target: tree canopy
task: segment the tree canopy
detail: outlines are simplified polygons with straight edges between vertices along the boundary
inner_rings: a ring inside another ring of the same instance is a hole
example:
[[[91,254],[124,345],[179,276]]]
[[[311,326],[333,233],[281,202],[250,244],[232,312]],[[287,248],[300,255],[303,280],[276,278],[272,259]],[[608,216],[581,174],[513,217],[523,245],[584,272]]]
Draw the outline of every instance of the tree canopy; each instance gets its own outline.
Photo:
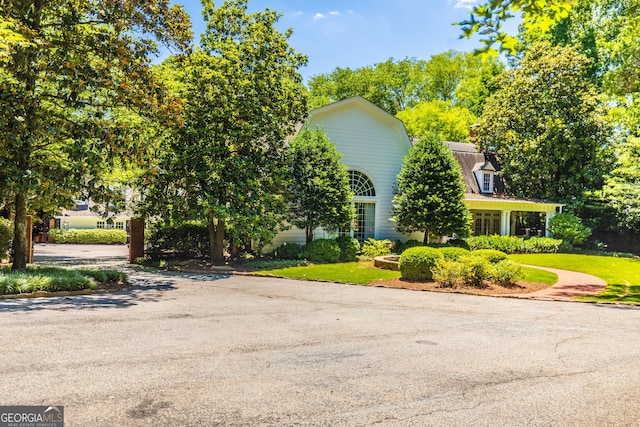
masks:
[[[2,2],[0,9],[0,31],[2,35],[0,46],[0,169],[3,205],[15,214],[14,270],[25,268],[27,257],[25,218],[35,197],[42,204],[48,201],[55,207],[69,203],[72,197],[84,194],[98,200],[104,200],[109,190],[101,177],[117,162],[144,162],[144,145],[137,137],[140,122],[144,120],[175,120],[179,105],[171,100],[150,67],[151,56],[158,53],[157,41],[179,50],[185,48],[191,40],[190,20],[180,6],[171,6],[168,0],[123,0],[119,2],[94,0],[31,0],[16,2]]]
[[[171,58],[164,67],[166,74],[176,81],[171,85],[185,102],[182,126],[168,132],[157,163],[143,179],[146,196],[146,211],[151,214],[161,214],[164,221],[201,220],[208,224],[211,244],[210,255],[215,262],[223,262],[225,238],[240,242],[254,241],[265,243],[273,237],[286,212],[282,193],[286,187],[286,173],[285,138],[293,133],[294,125],[303,120],[306,112],[306,98],[298,68],[306,63],[306,57],[294,51],[287,43],[292,31],[281,33],[273,27],[280,15],[270,10],[247,14],[247,0],[229,0],[216,9],[211,1],[204,1],[205,32],[202,37],[200,48],[196,48],[186,57]]]
[[[321,129],[312,129],[306,124],[290,144],[289,163],[289,169],[290,183],[286,194],[288,202],[288,221],[297,227],[306,231],[306,242],[310,243],[313,239],[313,232],[318,227],[322,227],[330,232],[350,228],[354,217],[354,210],[351,202],[353,195],[350,188],[348,171],[346,167],[340,160],[342,155],[335,150],[335,146]]]
[[[397,193],[394,199],[394,218],[397,223],[397,229],[402,232],[424,232],[424,242],[428,243],[430,235],[443,236],[451,236],[455,234],[461,237],[469,236],[471,217],[469,211],[463,202],[465,189],[459,165],[450,149],[434,134],[422,139],[411,148],[397,179]]]

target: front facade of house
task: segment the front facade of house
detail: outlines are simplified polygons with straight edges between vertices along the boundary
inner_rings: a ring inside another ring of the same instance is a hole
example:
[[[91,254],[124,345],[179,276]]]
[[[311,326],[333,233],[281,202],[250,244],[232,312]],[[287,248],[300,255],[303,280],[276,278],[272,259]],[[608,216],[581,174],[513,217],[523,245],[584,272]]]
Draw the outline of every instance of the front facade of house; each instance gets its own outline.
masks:
[[[393,200],[397,176],[403,165],[404,159],[412,145],[402,122],[362,97],[354,97],[311,111],[307,125],[321,128],[335,145],[337,151],[343,154],[342,161],[348,168],[357,216],[351,235],[361,241],[371,238],[406,241],[410,239],[423,240],[422,232],[409,235],[397,232],[393,220]],[[486,234],[512,235],[529,233],[536,236],[539,230],[519,230],[517,221],[523,213],[543,213],[547,221],[562,208],[559,204],[508,198],[504,196],[504,183],[498,174],[499,166],[492,155],[477,152],[474,143],[447,143],[461,166],[466,187],[465,203],[473,215],[472,232],[477,235]],[[305,231],[293,227],[289,230],[278,234],[271,244],[277,246],[285,242],[305,244]],[[335,237],[318,228],[314,234],[314,238]]]

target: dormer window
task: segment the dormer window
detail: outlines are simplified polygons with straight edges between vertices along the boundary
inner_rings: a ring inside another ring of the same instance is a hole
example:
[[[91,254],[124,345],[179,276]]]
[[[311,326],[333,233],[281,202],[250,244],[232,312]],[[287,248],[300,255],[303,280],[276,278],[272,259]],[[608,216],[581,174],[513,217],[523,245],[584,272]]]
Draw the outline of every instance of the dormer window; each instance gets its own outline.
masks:
[[[494,189],[494,174],[496,170],[490,161],[486,160],[484,162],[478,163],[474,166],[473,170],[477,181],[480,192],[484,194],[489,194],[493,193]]]
[[[482,192],[485,193],[492,193],[493,191],[493,174],[488,172],[484,172],[483,175],[483,179]]]

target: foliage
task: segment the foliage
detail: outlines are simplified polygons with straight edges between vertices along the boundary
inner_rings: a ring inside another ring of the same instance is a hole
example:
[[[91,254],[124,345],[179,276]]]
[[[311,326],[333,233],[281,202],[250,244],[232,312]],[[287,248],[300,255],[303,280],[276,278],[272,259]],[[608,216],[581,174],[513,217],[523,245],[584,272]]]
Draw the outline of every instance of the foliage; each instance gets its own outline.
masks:
[[[471,249],[469,245],[466,240],[463,239],[458,237],[454,237],[456,238],[449,239],[446,244],[456,247],[460,247],[468,250],[472,250]]]
[[[340,247],[336,241],[332,239],[317,239],[304,246],[300,257],[314,263],[334,263],[339,261],[341,254]]]
[[[125,244],[127,240],[127,233],[125,230],[111,229],[71,229],[67,230],[59,229],[53,229],[49,231],[49,235],[55,243],[89,244]]]
[[[7,267],[0,269],[0,294],[12,294],[27,293],[39,291],[55,292],[60,291],[74,291],[86,289],[94,289],[96,286],[96,282],[100,283],[115,282],[127,282],[127,274],[112,270],[90,269],[83,269],[75,270],[62,268],[30,266],[18,272],[10,272]]]
[[[516,196],[561,201],[576,198],[580,199],[585,191],[599,188],[602,184],[602,178],[608,169],[609,155],[608,148],[612,132],[605,119],[605,107],[598,97],[594,86],[587,78],[587,59],[573,48],[553,47],[543,43],[532,45],[517,69],[504,73],[498,82],[501,88],[488,99],[477,130],[481,148],[499,153],[503,173],[511,179],[509,190]]]
[[[297,227],[306,231],[306,243],[310,243],[313,238],[313,233],[316,228],[321,227],[330,232],[350,228],[354,217],[354,209],[351,202],[353,195],[350,187],[347,167],[339,159],[343,156],[335,151],[335,146],[321,129],[313,129],[308,126],[304,126],[290,144],[288,172],[291,180],[286,193],[286,200],[288,204],[288,221]]]
[[[574,215],[566,213],[559,213],[549,220],[549,225],[550,231],[553,236],[564,241],[573,246],[581,246],[591,234],[591,229],[583,225],[581,219]]]
[[[563,244],[563,240],[545,237],[535,237],[523,241],[523,247],[522,252],[529,253],[556,253],[561,249]]]
[[[439,139],[451,141],[469,141],[469,127],[477,122],[477,118],[466,107],[452,106],[452,101],[433,100],[435,101],[423,101],[419,103],[414,107],[403,110],[397,113],[396,117],[403,122],[409,135],[414,138],[420,139],[426,137],[431,134],[437,135]]]
[[[467,255],[456,260],[438,259],[433,268],[433,279],[444,287],[450,287],[473,286],[477,287],[482,286],[484,281],[489,277],[490,265],[487,259],[479,256]]]
[[[470,214],[463,201],[465,188],[462,180],[460,168],[451,151],[437,137],[432,135],[420,141],[411,148],[398,177],[398,186],[397,193],[394,199],[394,213],[398,231],[405,232],[412,232],[419,231],[424,232],[424,243],[428,243],[429,234],[442,236],[455,234],[464,238],[470,233]]]
[[[523,273],[522,268],[519,264],[507,259],[505,259],[494,263],[490,266],[488,280],[492,283],[505,287],[514,285],[517,280],[523,277]]]
[[[38,204],[45,204],[50,209],[68,205],[79,193],[99,202],[116,196],[104,182],[103,177],[118,163],[145,164],[146,145],[139,139],[141,124],[156,121],[167,124],[175,120],[179,105],[169,96],[150,67],[152,56],[159,53],[157,42],[163,43],[179,52],[189,44],[191,38],[190,23],[181,6],[171,6],[169,0],[75,1],[35,1],[3,2],[0,11],[0,21],[9,26],[3,31],[0,66],[0,153],[0,202],[14,212],[14,271],[25,268],[28,253],[25,224],[26,215]]]
[[[470,19],[458,23],[462,28],[462,37],[471,38],[475,33],[484,36],[481,41],[485,46],[476,51],[486,56],[498,55],[493,46],[497,44],[500,51],[514,53],[517,45],[517,39],[503,31],[502,27],[505,21],[514,17],[515,12],[523,11],[523,26],[533,32],[546,32],[555,23],[568,16],[575,0],[545,0],[541,1],[523,0],[487,0],[486,2],[476,6],[472,9]]]
[[[301,245],[294,243],[289,243],[285,242],[273,251],[275,258],[280,259],[288,259],[295,260],[300,258],[300,254],[302,253],[303,249]]]
[[[416,247],[407,249],[400,257],[399,264],[399,269],[402,277],[411,280],[432,280],[432,269],[438,259],[443,259],[443,255],[438,249],[427,247]]]
[[[13,225],[12,221],[0,217],[0,261],[8,256],[8,253],[11,248],[13,239]]]
[[[360,245],[357,239],[351,237],[346,235],[336,237],[336,241],[340,248],[340,262],[350,262],[357,261],[357,257],[360,251]]]
[[[402,242],[398,240],[394,243],[394,247],[393,252],[399,255],[403,253],[406,249],[413,248],[411,247],[423,246],[423,243],[412,239],[413,240],[408,240],[404,242]]]
[[[400,276],[400,272],[373,268],[373,261],[356,262],[332,264],[321,264],[297,267],[258,271],[257,273],[297,279],[330,281],[341,283],[368,284],[380,281],[396,279]]]
[[[146,251],[150,258],[154,260],[169,257],[180,259],[201,258],[205,258],[208,256],[209,242],[209,236],[207,226],[196,222],[188,222],[175,225],[170,225],[159,223],[152,224],[146,239],[147,246]]]
[[[493,249],[479,249],[471,252],[472,255],[477,256],[483,257],[491,263],[494,264],[507,259],[507,254],[501,251]]]
[[[391,246],[392,244],[390,240],[376,240],[372,238],[369,238],[363,242],[361,249],[361,253],[364,257],[369,258],[373,258],[377,257],[391,254]]]
[[[183,126],[166,133],[157,161],[140,181],[146,192],[145,210],[148,214],[159,215],[169,223],[196,220],[208,223],[210,242],[210,256],[215,263],[223,262],[225,244],[232,240],[235,244],[248,246],[252,241],[262,245],[269,242],[276,234],[286,211],[283,195],[286,185],[286,139],[306,115],[306,97],[298,68],[306,64],[306,57],[294,51],[289,45],[290,30],[281,33],[274,28],[280,16],[271,10],[247,14],[247,0],[227,0],[217,9],[211,1],[204,2],[205,29],[200,46],[184,57],[171,57],[163,66],[162,71],[184,103]]]
[[[470,254],[469,250],[459,247],[443,247],[438,249],[443,254],[444,259],[449,260],[453,260],[453,261],[457,260],[462,257]]]
[[[485,235],[478,236],[474,236],[467,239],[467,243],[469,244],[470,250],[474,251],[482,249],[493,249],[508,253],[514,253],[523,252],[524,244],[523,239],[515,236]]]
[[[292,259],[282,259],[268,260],[261,259],[257,260],[252,260],[247,262],[243,264],[243,267],[255,270],[260,270],[279,269],[291,267],[302,266],[308,265],[308,262],[304,260]]]

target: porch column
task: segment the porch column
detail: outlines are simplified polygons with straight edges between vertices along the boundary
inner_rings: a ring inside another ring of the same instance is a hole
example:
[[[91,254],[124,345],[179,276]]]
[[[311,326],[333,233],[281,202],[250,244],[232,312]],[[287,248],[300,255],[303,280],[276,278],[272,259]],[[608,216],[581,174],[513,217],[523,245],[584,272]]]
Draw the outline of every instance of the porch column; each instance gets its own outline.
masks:
[[[549,211],[551,212],[546,212],[545,231],[545,236],[547,237],[551,237],[551,234],[549,229],[549,225],[550,219],[554,217],[556,214],[556,212],[554,211]]]
[[[506,211],[501,211],[501,229],[500,234],[505,236],[509,236],[510,235],[511,227],[511,223],[510,219],[511,215],[511,211],[509,210],[504,210]]]

